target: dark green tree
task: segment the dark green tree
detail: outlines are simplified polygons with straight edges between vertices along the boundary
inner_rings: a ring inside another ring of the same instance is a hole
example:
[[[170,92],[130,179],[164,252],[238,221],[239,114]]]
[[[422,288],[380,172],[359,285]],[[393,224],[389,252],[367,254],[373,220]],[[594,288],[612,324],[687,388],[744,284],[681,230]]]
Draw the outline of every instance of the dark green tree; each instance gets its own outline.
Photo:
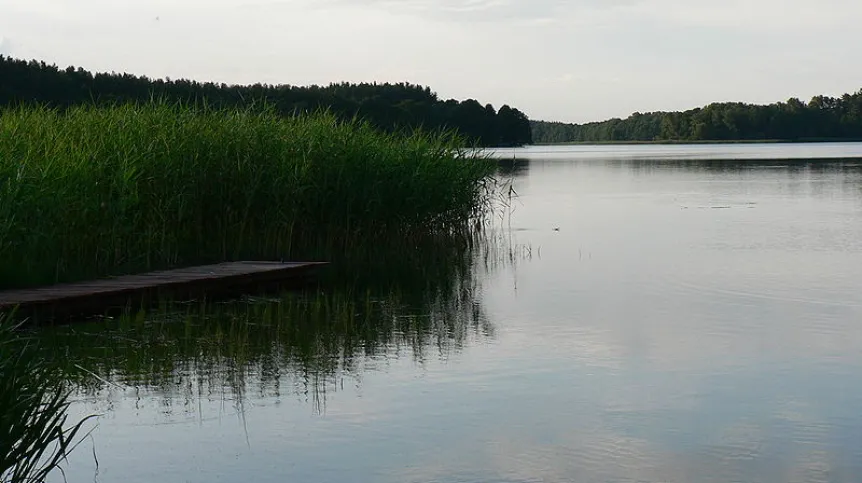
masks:
[[[457,130],[472,142],[482,146],[510,146],[530,143],[532,136],[529,120],[519,111],[508,108],[503,114],[495,112],[493,106],[484,106],[474,99],[462,101],[442,100],[428,87],[405,83],[334,83],[327,86],[304,86],[256,84],[242,86],[185,80],[155,79],[127,74],[105,73],[93,74],[80,68],[70,67],[63,69],[37,61],[26,61],[0,56],[0,109],[24,103],[38,103],[61,109],[85,103],[101,104],[146,102],[154,98],[191,103],[205,103],[216,108],[241,107],[267,104],[286,116],[326,109],[343,119],[359,117],[384,131],[437,130]]]
[[[682,112],[669,112],[635,113],[625,119],[611,119],[606,121],[582,124],[569,124],[539,121],[531,122],[534,142],[541,143],[627,141],[772,140],[802,141],[809,140],[862,140],[862,89],[854,94],[846,94],[839,98],[816,96],[806,103],[796,98],[767,105],[758,105],[739,103],[716,103]]]

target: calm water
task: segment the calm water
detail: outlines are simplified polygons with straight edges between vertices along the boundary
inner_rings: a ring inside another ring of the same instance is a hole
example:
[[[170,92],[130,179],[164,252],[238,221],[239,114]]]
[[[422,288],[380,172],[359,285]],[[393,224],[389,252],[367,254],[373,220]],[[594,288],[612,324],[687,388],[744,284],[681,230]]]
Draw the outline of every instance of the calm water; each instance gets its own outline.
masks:
[[[862,143],[812,143],[792,144],[770,143],[757,144],[753,143],[734,144],[654,145],[647,144],[643,145],[581,145],[535,146],[524,149],[500,149],[496,151],[499,156],[504,158],[521,157],[546,160],[591,160],[718,160],[722,159],[745,160],[771,160],[786,159],[805,160],[862,158]]]
[[[389,271],[393,290],[222,305],[217,315],[129,323],[80,325],[51,339],[55,352],[106,380],[83,376],[73,414],[102,413],[97,429],[67,465],[68,481],[135,482],[490,482],[862,482],[862,164],[858,161],[803,161],[806,157],[838,158],[862,154],[862,144],[834,145],[542,147],[516,151],[519,161],[503,169],[519,196],[488,246],[480,246],[466,258],[444,253],[428,275],[416,263]]]

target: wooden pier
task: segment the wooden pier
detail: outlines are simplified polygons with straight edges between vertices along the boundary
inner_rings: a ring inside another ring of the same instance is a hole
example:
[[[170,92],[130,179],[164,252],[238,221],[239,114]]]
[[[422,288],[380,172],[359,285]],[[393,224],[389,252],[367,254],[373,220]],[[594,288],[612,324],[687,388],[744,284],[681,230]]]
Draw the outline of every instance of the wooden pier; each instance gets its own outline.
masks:
[[[283,262],[243,261],[152,272],[138,275],[129,275],[103,279],[18,290],[0,291],[0,313],[17,309],[19,315],[53,318],[104,312],[112,308],[124,308],[133,303],[141,304],[167,297],[176,300],[204,295],[224,295],[259,286],[303,284],[317,267],[327,264],[323,262]]]

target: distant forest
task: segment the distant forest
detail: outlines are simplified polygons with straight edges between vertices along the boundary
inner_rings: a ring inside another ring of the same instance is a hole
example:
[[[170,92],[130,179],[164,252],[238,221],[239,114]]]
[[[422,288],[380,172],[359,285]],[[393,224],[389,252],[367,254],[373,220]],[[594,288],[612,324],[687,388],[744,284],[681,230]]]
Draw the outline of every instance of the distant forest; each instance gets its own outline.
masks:
[[[532,121],[533,139],[535,143],[594,142],[625,141],[687,141],[764,140],[804,141],[853,139],[862,141],[862,90],[854,94],[846,94],[840,97],[815,96],[808,104],[793,97],[787,101],[766,105],[756,105],[741,103],[718,103],[682,112],[667,112],[635,113],[625,119],[611,119],[606,121],[582,124],[536,121]]]
[[[92,73],[80,68],[69,67],[64,69],[38,61],[26,61],[0,56],[0,109],[25,103],[38,103],[60,108],[89,103],[103,104],[112,103],[145,102],[153,98],[187,102],[205,102],[212,107],[223,108],[242,106],[265,102],[286,116],[326,109],[344,119],[360,118],[385,131],[411,130],[419,128],[427,130],[455,129],[471,141],[483,146],[518,146],[532,143],[530,121],[524,113],[507,105],[501,106],[498,111],[490,104],[483,105],[473,99],[461,101],[440,99],[430,88],[411,84],[344,83],[306,87],[258,84],[243,86],[185,80],[155,79],[127,74]]]

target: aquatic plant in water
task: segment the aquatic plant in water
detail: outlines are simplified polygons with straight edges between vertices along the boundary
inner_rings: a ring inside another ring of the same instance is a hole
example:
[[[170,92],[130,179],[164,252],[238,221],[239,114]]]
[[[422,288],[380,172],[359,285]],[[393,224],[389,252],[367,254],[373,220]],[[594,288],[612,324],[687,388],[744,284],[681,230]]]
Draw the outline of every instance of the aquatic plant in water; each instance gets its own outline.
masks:
[[[27,483],[44,481],[48,474],[55,470],[80,441],[78,437],[86,420],[70,425],[66,424],[69,392],[60,375],[25,342],[4,315],[0,313],[0,483]]]

